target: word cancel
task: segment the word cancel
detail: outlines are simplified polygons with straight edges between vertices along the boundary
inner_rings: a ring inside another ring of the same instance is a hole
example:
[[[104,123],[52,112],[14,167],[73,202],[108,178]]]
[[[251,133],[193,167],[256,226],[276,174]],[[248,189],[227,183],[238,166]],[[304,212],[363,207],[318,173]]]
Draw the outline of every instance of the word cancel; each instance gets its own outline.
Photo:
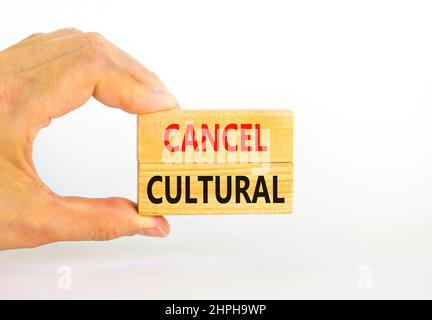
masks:
[[[266,110],[234,111],[225,110],[209,111],[191,111],[174,110],[138,116],[138,207],[140,215],[181,214],[230,214],[253,213],[290,213],[292,208],[293,162],[292,164],[293,134],[293,121],[292,112],[283,110],[271,111]]]

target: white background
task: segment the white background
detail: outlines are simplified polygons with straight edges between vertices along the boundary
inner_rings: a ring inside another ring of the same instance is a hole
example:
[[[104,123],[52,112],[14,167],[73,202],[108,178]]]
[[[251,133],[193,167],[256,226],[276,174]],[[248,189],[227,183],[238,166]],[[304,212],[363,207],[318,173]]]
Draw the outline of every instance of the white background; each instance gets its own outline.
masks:
[[[173,233],[166,240],[136,237],[103,243],[61,243],[30,250],[0,252],[0,298],[350,298],[432,298],[432,186],[431,118],[432,114],[432,7],[429,1],[196,1],[14,1],[0,2],[0,46],[4,48],[33,33],[71,26],[87,31],[97,31],[137,58],[161,77],[185,108],[291,108],[295,113],[295,213],[291,215],[217,216],[169,217]],[[136,117],[102,106],[92,99],[82,108],[54,122],[41,132],[35,144],[35,161],[43,180],[57,192],[64,195],[136,197]],[[64,264],[71,273],[71,290],[59,286]]]

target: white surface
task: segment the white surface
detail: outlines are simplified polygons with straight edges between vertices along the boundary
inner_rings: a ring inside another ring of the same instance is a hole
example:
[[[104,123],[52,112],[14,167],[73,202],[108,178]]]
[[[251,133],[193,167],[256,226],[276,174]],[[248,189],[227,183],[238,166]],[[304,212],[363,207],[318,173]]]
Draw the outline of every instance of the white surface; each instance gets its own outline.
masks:
[[[99,32],[142,61],[164,80],[183,106],[189,108],[244,108],[253,107],[292,108],[295,112],[295,214],[288,216],[169,217],[173,232],[168,239],[129,238],[106,243],[62,243],[31,250],[0,252],[0,298],[398,298],[432,298],[431,250],[432,234],[432,155],[431,151],[432,79],[431,4],[427,1],[137,1],[14,1],[1,3],[1,46],[5,47],[34,32],[47,31],[66,26]],[[42,131],[35,145],[35,160],[41,176],[57,192],[67,195],[136,197],[135,118],[91,101],[85,107],[58,120]],[[58,285],[65,275],[63,265],[71,272],[71,290]]]

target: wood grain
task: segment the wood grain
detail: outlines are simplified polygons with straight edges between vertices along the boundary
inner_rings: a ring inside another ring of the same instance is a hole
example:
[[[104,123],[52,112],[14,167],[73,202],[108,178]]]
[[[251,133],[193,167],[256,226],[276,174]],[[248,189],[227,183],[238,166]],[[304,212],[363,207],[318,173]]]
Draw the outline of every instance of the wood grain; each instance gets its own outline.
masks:
[[[139,214],[144,215],[200,214],[239,214],[262,213],[290,213],[292,209],[293,169],[292,163],[272,163],[268,164],[178,164],[174,165],[156,164],[139,164],[139,187],[138,192]],[[234,180],[236,176],[247,176],[250,181],[249,194],[251,199],[259,176],[264,176],[271,201],[272,200],[273,184],[273,176],[277,176],[278,182],[278,196],[284,198],[285,203],[266,203],[264,198],[260,197],[256,203],[246,203],[242,196],[240,203],[235,203],[234,196]],[[156,197],[162,197],[162,204],[151,203],[147,194],[148,181],[154,176],[170,177],[170,188],[173,198],[176,194],[177,176],[182,176],[182,197],[179,203],[174,204],[168,203],[165,199],[165,181],[157,182],[153,185],[153,192]],[[205,176],[220,177],[221,193],[224,197],[227,193],[227,175],[232,177],[231,201],[225,204],[218,202],[215,195],[215,179],[208,183],[208,203],[203,203],[203,184],[197,180],[197,176]],[[190,195],[197,198],[197,203],[185,203],[185,176],[190,176]]]
[[[138,210],[140,215],[237,214],[268,213],[292,213],[293,173],[293,115],[291,111],[280,110],[174,110],[138,116]],[[218,143],[202,140],[203,123],[219,138]],[[196,145],[184,144],[191,137],[191,127]],[[166,128],[173,124],[177,126],[169,133],[167,139]],[[167,146],[177,147],[174,151]],[[228,150],[231,145],[236,148]],[[233,125],[234,129],[226,130]],[[203,148],[204,143],[208,148]]]
[[[138,161],[141,163],[164,163],[162,156],[164,152],[164,133],[167,126],[173,123],[179,123],[182,130],[186,123],[193,123],[194,126],[198,127],[203,123],[207,124],[211,129],[216,123],[223,127],[231,123],[235,123],[239,124],[244,123],[260,124],[261,128],[270,130],[270,139],[267,143],[270,149],[268,158],[265,153],[252,153],[251,156],[259,158],[253,162],[292,162],[293,152],[292,146],[293,124],[293,115],[291,111],[283,110],[175,110],[148,114],[138,116]],[[222,158],[231,162],[238,162],[240,156],[231,158],[224,153]],[[216,158],[219,154],[215,153],[215,163],[217,162]],[[185,162],[184,156],[180,162]],[[200,161],[194,158],[195,163]]]

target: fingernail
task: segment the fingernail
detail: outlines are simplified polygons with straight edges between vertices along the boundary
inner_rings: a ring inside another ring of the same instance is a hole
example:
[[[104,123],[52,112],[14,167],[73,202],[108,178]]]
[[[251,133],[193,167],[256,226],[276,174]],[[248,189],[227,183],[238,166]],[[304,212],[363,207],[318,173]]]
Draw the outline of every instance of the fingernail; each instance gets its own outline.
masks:
[[[167,109],[174,109],[179,107],[176,99],[175,96],[168,91],[162,88],[153,88],[153,90],[157,95],[158,101],[161,105]]]
[[[152,237],[167,237],[168,233],[168,232],[164,230],[161,226],[156,226],[158,227],[150,228],[143,229],[137,233],[140,235]]]

